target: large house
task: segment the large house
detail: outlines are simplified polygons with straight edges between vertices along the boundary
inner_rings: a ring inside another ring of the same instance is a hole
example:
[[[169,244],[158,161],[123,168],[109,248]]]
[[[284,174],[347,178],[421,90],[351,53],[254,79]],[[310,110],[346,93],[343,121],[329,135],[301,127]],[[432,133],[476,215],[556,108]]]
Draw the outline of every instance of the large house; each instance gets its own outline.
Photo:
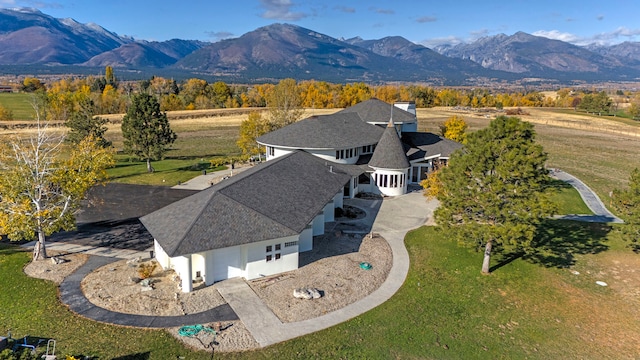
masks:
[[[239,276],[250,279],[298,269],[298,253],[313,249],[313,237],[324,234],[325,223],[334,221],[335,209],[343,207],[343,200],[364,192],[392,196],[406,194],[409,185],[419,183],[434,167],[448,159],[451,153],[462,145],[434,134],[417,132],[417,121],[414,103],[388,104],[377,99],[372,99],[330,115],[313,116],[257,138],[258,143],[265,146],[267,161],[211,187],[167,206],[139,219],[154,238],[154,255],[162,267],[174,269],[180,277],[183,292],[192,292],[194,281],[200,280],[209,285],[217,281]]]

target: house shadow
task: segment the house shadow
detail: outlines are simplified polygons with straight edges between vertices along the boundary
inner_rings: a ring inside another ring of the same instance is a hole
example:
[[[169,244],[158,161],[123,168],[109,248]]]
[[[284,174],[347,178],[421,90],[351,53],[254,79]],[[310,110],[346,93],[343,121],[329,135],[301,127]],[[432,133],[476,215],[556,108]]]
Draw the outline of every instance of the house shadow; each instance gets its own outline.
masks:
[[[325,234],[313,237],[313,250],[299,253],[299,268],[324,258],[358,252],[365,236],[371,232],[373,220],[377,214],[377,208],[372,214],[357,206],[350,205],[345,207],[353,216],[338,217],[334,222],[325,223]]]
[[[612,229],[610,225],[603,223],[596,223],[557,219],[546,219],[538,226],[534,241],[534,249],[529,252],[515,252],[503,254],[498,264],[493,266],[489,271],[494,271],[508,264],[517,259],[522,258],[533,263],[547,267],[568,268],[576,264],[576,255],[596,254],[608,250],[609,246],[605,243],[607,235]]]

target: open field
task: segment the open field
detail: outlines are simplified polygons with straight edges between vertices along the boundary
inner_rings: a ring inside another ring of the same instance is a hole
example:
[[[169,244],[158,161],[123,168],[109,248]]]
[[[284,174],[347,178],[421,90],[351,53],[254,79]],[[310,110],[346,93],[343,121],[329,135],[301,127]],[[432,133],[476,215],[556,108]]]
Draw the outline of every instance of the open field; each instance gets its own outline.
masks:
[[[12,111],[14,121],[15,120],[32,120],[34,117],[34,111],[31,105],[31,94],[21,93],[0,93],[0,105]]]
[[[597,192],[606,205],[609,192],[615,188],[625,187],[631,172],[635,167],[640,168],[640,134],[640,122],[632,122],[626,119],[593,116],[582,113],[573,114],[565,110],[537,108],[524,108],[530,114],[518,116],[534,124],[540,142],[549,155],[548,166],[559,168],[576,176]],[[419,129],[438,132],[438,125],[443,123],[449,116],[460,115],[464,117],[472,131],[486,126],[495,114],[489,114],[467,111],[461,111],[450,108],[435,108],[431,109],[418,109]]]

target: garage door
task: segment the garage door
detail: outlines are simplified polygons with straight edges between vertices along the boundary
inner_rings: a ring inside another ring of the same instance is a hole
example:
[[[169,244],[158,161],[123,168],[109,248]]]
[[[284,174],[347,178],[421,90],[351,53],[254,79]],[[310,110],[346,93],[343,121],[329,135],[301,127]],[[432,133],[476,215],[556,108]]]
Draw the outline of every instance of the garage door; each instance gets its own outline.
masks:
[[[244,276],[244,273],[241,268],[242,259],[241,258],[241,251],[240,247],[234,247],[230,248],[220,249],[214,251],[213,258],[214,281],[218,281],[240,276]]]

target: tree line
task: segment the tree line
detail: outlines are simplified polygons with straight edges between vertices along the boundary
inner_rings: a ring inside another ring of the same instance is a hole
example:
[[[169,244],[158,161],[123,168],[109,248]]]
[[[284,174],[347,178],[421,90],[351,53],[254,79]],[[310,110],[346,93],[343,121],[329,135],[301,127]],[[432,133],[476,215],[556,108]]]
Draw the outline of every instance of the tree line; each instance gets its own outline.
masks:
[[[250,107],[268,107],[267,101],[277,84],[236,85],[219,81],[211,83],[201,79],[193,78],[182,81],[155,76],[146,80],[121,82],[116,79],[112,68],[107,66],[104,76],[69,78],[45,84],[32,77],[24,78],[21,91],[41,93],[49,104],[46,119],[67,120],[78,108],[78,104],[88,104],[93,114],[105,114],[124,113],[131,104],[131,95],[142,92],[155,96],[162,111]],[[439,106],[458,106],[475,108],[534,107],[555,107],[568,108],[602,115],[615,114],[625,102],[625,112],[631,117],[640,119],[640,94],[619,91],[615,93],[585,89],[579,90],[568,88],[559,89],[551,96],[539,91],[506,91],[485,89],[439,88],[416,84],[401,84],[371,85],[360,82],[343,84],[338,84],[321,81],[308,80],[295,82],[295,90],[300,98],[300,105],[305,108],[345,108],[374,97],[390,103],[398,101],[414,101],[419,108]],[[6,109],[0,109],[0,120],[9,120]]]

